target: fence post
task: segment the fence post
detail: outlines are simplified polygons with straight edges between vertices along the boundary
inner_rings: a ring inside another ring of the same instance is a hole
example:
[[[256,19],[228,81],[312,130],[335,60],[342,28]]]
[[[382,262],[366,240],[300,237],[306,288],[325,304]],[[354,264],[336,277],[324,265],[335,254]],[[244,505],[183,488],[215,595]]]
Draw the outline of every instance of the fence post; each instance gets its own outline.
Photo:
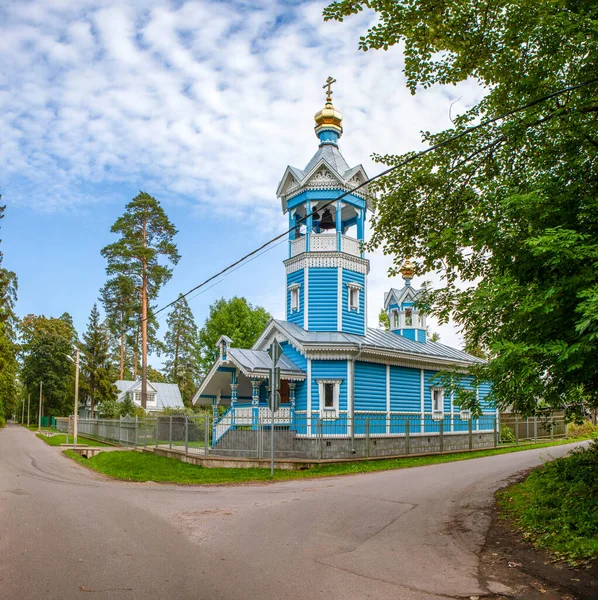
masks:
[[[122,416],[119,416],[119,445],[122,445]]]
[[[470,418],[468,422],[468,436],[469,450],[473,450],[473,422],[471,418]]]
[[[160,417],[156,416],[156,420],[155,437],[155,446],[157,449],[158,445],[159,427],[159,418]]]
[[[209,446],[209,428],[210,426],[208,414],[204,415],[204,454],[206,455],[208,454],[210,449]]]
[[[439,428],[440,448],[440,452],[443,453],[444,451],[444,416],[439,422]]]
[[[366,417],[365,422],[365,457],[369,459],[370,453],[370,419]]]
[[[169,449],[172,449],[172,415],[170,415],[169,422]]]
[[[147,416],[145,416],[143,422],[143,436],[144,448],[147,448]]]
[[[555,422],[551,421],[550,426],[550,436],[551,442],[554,438],[554,423]]]
[[[321,417],[317,416],[316,429],[318,440],[318,449],[319,447],[318,456],[319,460],[322,460],[323,456],[323,431]]]
[[[497,417],[494,417],[494,448],[498,447],[499,443],[499,434],[498,421]]]
[[[517,416],[515,416],[515,436],[516,444],[518,447],[519,443],[519,421]]]
[[[537,442],[537,416],[534,416],[534,442]]]
[[[410,453],[410,421],[408,417],[405,421],[405,428],[406,448],[406,454],[409,455]]]
[[[185,453],[188,454],[188,441],[189,443],[188,434],[188,416],[185,416]]]
[[[135,439],[134,443],[135,445],[135,449],[137,449],[138,443],[138,428],[139,420],[138,422],[138,417],[136,414],[135,419]]]

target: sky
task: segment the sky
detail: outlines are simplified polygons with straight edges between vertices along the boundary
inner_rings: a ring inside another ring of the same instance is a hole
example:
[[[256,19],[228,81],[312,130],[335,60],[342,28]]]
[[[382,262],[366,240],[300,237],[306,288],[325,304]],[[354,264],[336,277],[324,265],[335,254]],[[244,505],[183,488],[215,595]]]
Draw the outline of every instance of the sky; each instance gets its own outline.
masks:
[[[469,109],[483,94],[473,81],[450,87],[436,86],[413,95],[406,89],[401,48],[363,53],[357,49],[359,38],[377,19],[366,11],[341,23],[322,21],[324,2],[277,1],[230,2],[143,0],[4,0],[0,7],[0,192],[7,207],[0,234],[5,267],[17,272],[19,284],[18,314],[71,315],[81,333],[106,277],[101,248],[117,239],[109,229],[140,189],[157,198],[178,230],[176,241],[182,258],[154,304],[162,306],[286,228],[286,221],[275,193],[287,164],[303,168],[317,149],[313,116],[324,104],[323,84],[330,74],[336,79],[333,101],[344,117],[340,148],[351,167],[361,163],[371,177],[383,169],[371,160],[372,154],[400,153],[421,148],[421,131],[439,131],[451,126],[450,117]],[[190,305],[200,327],[215,299],[240,295],[284,319],[286,243],[281,243],[198,295],[190,295]],[[403,285],[401,278],[387,278],[392,258],[373,252],[368,285],[368,324],[376,327],[385,290]],[[454,326],[431,324],[444,343],[460,348],[463,341]],[[416,287],[426,279],[438,284],[438,275],[431,273],[412,282]]]

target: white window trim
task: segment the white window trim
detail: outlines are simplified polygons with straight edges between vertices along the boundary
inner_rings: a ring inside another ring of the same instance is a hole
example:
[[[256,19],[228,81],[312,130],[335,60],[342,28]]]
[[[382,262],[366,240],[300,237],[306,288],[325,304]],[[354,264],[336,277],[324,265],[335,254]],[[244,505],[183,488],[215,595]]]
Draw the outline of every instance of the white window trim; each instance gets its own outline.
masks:
[[[348,294],[348,307],[347,307],[349,311],[353,311],[360,312],[360,292],[363,288],[363,286],[356,282],[347,282]],[[351,305],[351,294],[352,290],[356,292],[356,297],[357,301],[355,305]]]
[[[290,293],[290,311],[291,313],[300,311],[300,290],[301,284],[295,283],[288,286]],[[294,299],[296,299],[296,303],[294,303]]]
[[[444,416],[445,388],[433,387],[431,388],[432,404],[432,413],[433,419],[442,419]],[[437,409],[435,406],[435,392],[441,392],[441,409]]]
[[[398,310],[394,308],[391,312],[391,329],[400,329],[400,315]]]
[[[316,379],[318,386],[320,413],[320,417],[323,419],[336,419],[338,415],[340,394],[340,386],[343,380],[341,379]],[[324,385],[327,384],[333,384],[333,408],[326,408],[324,405],[325,400]]]

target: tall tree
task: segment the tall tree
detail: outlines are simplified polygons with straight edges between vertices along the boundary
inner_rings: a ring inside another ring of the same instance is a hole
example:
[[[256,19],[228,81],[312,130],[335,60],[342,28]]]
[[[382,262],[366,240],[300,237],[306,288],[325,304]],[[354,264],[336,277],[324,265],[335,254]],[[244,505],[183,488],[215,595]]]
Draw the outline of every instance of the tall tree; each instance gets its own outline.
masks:
[[[108,260],[107,271],[109,276],[125,275],[133,280],[139,293],[141,309],[140,321],[141,329],[142,378],[142,407],[146,409],[147,395],[148,311],[148,298],[155,298],[161,287],[172,277],[172,268],[160,262],[160,258],[164,258],[173,264],[177,264],[180,257],[173,240],[177,231],[156,199],[144,192],[140,192],[127,206],[124,215],[117,220],[111,229],[112,232],[120,235],[120,240],[107,246],[102,251],[102,255]]]
[[[10,414],[14,407],[14,403],[18,393],[18,383],[17,379],[18,365],[16,356],[17,350],[15,331],[17,320],[14,310],[14,306],[17,296],[17,279],[15,273],[2,267],[3,257],[2,251],[0,249],[0,427],[4,422],[5,414]],[[4,218],[5,206],[0,205],[0,220]]]
[[[74,395],[74,365],[66,358],[73,353],[73,343],[77,336],[69,315],[65,313],[59,318],[47,318],[43,316],[28,315],[20,322],[21,348],[23,356],[22,379],[24,385],[33,398],[37,397],[40,382],[43,382],[43,393],[45,400],[45,414],[60,415],[70,414],[73,408],[72,403]],[[37,403],[32,403],[32,410],[37,414]]]
[[[139,320],[134,318],[140,314],[140,298],[135,286],[135,282],[132,278],[122,274],[117,274],[108,280],[101,290],[100,295],[106,316],[107,323],[111,333],[118,339],[119,349],[119,380],[125,379],[126,344]]]
[[[164,364],[164,368],[168,381],[178,385],[185,405],[189,406],[194,393],[197,380],[197,366],[196,359],[198,348],[198,330],[191,310],[185,297],[181,296],[174,305],[167,318],[167,325],[168,329],[164,337],[166,360]]]
[[[565,408],[571,417],[598,405],[598,269],[598,67],[598,3],[588,0],[463,0],[459,2],[423,0],[348,0],[332,3],[324,12],[325,19],[342,19],[365,8],[374,10],[380,19],[359,41],[361,49],[386,49],[400,43],[404,48],[406,82],[412,93],[436,84],[455,84],[470,78],[478,81],[487,94],[478,104],[454,119],[454,129],[422,136],[429,146],[444,142],[444,146],[400,168],[380,181],[370,249],[380,247],[395,257],[395,273],[406,256],[418,257],[417,272],[438,271],[444,275],[444,286],[426,297],[427,309],[444,321],[451,315],[461,327],[470,347],[487,350],[490,362],[477,368],[476,376],[491,379],[494,397],[501,406],[511,405],[524,414],[534,413],[539,399],[552,408]],[[451,143],[446,140],[472,125],[530,104],[528,108],[484,126]],[[397,165],[408,156],[376,156],[384,165]],[[577,84],[585,85],[542,101],[535,100]],[[470,284],[464,289],[456,284],[459,279]]]
[[[235,297],[227,301],[223,298],[211,305],[209,315],[199,333],[198,363],[201,374],[205,375],[219,355],[216,346],[218,340],[221,335],[226,335],[232,339],[235,347],[242,348],[250,348],[265,328],[271,319],[271,315],[262,307],[254,307],[243,297]]]
[[[83,335],[83,341],[81,345],[82,355],[82,376],[81,387],[85,398],[90,400],[92,415],[94,412],[96,404],[106,402],[116,398],[116,389],[113,385],[116,377],[116,373],[110,359],[109,338],[109,333],[100,320],[100,314],[95,303],[90,314],[87,330]]]

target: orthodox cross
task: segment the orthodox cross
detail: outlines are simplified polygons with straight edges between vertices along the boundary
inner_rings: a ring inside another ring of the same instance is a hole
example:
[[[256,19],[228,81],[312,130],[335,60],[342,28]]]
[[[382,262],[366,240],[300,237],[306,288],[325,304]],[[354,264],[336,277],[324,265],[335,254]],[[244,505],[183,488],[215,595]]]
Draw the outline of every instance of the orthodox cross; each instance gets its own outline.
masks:
[[[332,92],[331,88],[332,84],[336,82],[336,80],[330,76],[329,76],[326,81],[325,85],[323,87],[326,91],[327,97],[326,101],[331,103],[331,96],[333,92]]]

